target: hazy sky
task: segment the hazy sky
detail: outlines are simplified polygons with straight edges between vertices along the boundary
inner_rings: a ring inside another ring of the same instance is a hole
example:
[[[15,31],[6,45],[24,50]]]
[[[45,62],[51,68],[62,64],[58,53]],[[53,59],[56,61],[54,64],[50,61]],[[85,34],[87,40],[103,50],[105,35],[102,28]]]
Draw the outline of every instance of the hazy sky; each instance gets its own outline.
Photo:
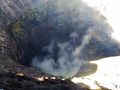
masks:
[[[98,10],[108,19],[107,21],[112,27],[114,31],[112,35],[112,37],[116,39],[120,42],[120,35],[119,37],[120,33],[120,24],[119,26],[120,22],[120,9],[119,11],[120,7],[120,4],[119,6],[120,2],[119,0],[81,0],[83,1],[89,5],[90,6],[97,9]]]

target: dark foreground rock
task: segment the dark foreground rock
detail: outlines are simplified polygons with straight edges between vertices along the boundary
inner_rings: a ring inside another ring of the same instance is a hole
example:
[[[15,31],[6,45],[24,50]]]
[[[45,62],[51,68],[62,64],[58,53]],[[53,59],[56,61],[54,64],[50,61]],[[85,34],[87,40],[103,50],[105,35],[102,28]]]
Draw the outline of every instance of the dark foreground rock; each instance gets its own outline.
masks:
[[[16,73],[2,71],[1,73],[0,71],[0,89],[7,90],[89,90],[88,87],[81,87],[84,85],[80,86],[79,86],[73,83],[69,80],[53,79],[46,79],[42,81],[39,81],[34,78],[29,77],[24,75],[22,76],[14,74]]]

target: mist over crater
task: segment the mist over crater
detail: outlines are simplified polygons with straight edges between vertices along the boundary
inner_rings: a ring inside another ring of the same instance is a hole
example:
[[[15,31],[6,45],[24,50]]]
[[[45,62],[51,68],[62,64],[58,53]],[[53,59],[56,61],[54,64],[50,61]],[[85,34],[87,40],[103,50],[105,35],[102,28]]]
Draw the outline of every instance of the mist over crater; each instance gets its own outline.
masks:
[[[111,38],[112,28],[106,23],[106,19],[98,12],[89,7],[85,4],[79,0],[47,0],[38,0],[40,1],[35,1],[36,5],[37,8],[33,9],[28,13],[27,14],[16,21],[10,26],[10,30],[12,31],[11,35],[17,43],[19,54],[20,55],[18,59],[20,63],[25,64],[23,65],[32,66],[38,68],[42,71],[51,74],[60,76],[69,77],[76,75],[77,73],[82,71],[81,66],[83,68],[83,72],[92,68],[86,66],[90,60],[94,60],[110,56],[115,56],[120,54],[120,47],[118,43]]]

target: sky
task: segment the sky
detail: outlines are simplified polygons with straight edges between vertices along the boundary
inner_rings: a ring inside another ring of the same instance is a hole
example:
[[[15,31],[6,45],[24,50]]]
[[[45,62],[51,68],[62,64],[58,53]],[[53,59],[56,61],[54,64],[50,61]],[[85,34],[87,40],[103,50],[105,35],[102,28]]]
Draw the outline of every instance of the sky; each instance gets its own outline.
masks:
[[[120,9],[119,11],[120,6],[119,3],[120,5],[120,0],[81,0],[90,6],[91,7],[98,10],[99,11],[107,18],[107,21],[113,29],[112,37],[118,41],[120,42],[120,35],[119,37],[120,33],[120,24],[119,26],[120,22]]]

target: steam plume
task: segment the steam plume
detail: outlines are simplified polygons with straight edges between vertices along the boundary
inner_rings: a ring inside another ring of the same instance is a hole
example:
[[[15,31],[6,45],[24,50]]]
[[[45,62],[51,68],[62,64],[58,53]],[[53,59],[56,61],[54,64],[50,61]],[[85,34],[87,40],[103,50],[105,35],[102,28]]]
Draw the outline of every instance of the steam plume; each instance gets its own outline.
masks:
[[[53,24],[51,32],[61,32],[58,34],[64,35],[62,39],[60,38],[55,34],[53,34],[52,38],[50,41],[50,43],[42,47],[42,51],[46,53],[48,53],[43,56],[39,55],[36,55],[32,60],[32,66],[39,68],[43,71],[50,74],[59,75],[66,77],[70,77],[78,73],[80,69],[80,67],[84,64],[82,63],[87,63],[87,61],[83,59],[83,52],[86,45],[90,44],[90,42],[93,38],[94,39],[99,42],[104,43],[108,42],[108,47],[110,42],[111,43],[112,43],[111,38],[110,40],[112,30],[110,26],[105,22],[105,18],[101,16],[98,12],[90,8],[83,3],[79,0],[40,0],[38,5],[38,9],[40,12],[45,14],[49,21],[51,21]],[[43,21],[42,25],[46,25],[47,26],[46,22],[44,23]],[[43,11],[47,11],[46,13]]]
[[[51,44],[45,47],[46,49],[47,51],[48,49],[49,54],[44,58],[42,62],[41,61],[39,57],[35,57],[33,60],[32,65],[39,68],[43,71],[47,73],[53,74],[54,75],[58,75],[66,77],[72,77],[72,76],[77,74],[80,69],[81,65],[86,62],[80,58],[80,55],[85,45],[89,44],[89,42],[93,34],[92,35],[93,31],[92,29],[89,29],[84,36],[82,41],[81,45],[80,45],[77,47],[73,49],[73,45],[72,47],[71,42],[59,43],[56,44],[59,49],[57,62],[55,62],[54,58],[52,56],[54,52],[55,44],[53,41],[50,43]],[[75,32],[73,32],[70,36],[72,40],[74,40],[75,43],[78,37],[78,34]]]

